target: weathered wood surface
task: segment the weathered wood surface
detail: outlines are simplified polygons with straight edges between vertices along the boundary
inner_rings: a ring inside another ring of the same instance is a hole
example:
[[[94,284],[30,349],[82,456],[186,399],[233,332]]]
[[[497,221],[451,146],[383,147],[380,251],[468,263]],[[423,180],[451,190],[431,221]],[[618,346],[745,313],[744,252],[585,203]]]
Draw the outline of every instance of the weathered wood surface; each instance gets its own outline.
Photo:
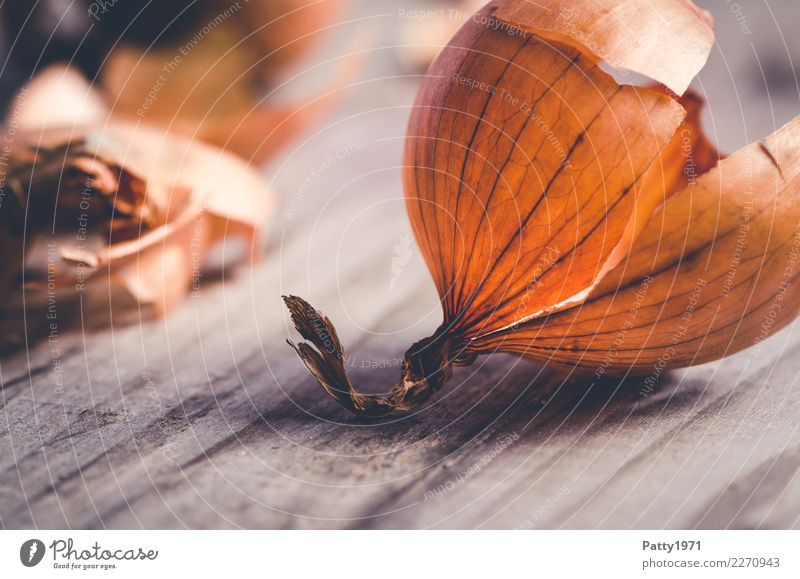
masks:
[[[376,391],[393,383],[404,348],[436,327],[440,321],[435,291],[411,237],[403,206],[400,172],[402,141],[415,78],[396,78],[389,49],[378,48],[364,81],[351,91],[341,113],[296,142],[268,171],[285,200],[271,230],[264,262],[221,283],[208,280],[200,293],[167,318],[96,331],[62,330],[54,343],[40,343],[0,361],[0,522],[3,528],[51,527],[62,528],[475,528],[800,528],[800,336],[794,325],[771,338],[760,352],[744,352],[723,362],[666,375],[649,395],[640,379],[589,384],[507,356],[491,356],[461,370],[434,403],[414,415],[376,425],[356,422],[324,394],[284,342],[292,334],[279,295],[290,292],[305,296],[334,320],[349,352],[352,376],[363,389]],[[767,64],[787,66],[774,34],[742,38],[735,20],[722,2],[714,6],[724,43],[711,62],[723,71],[704,73],[702,87],[710,93],[718,137],[728,149],[764,135],[800,109],[795,84],[765,95],[759,92],[751,42],[764,63],[765,45],[778,52]],[[713,98],[726,81],[742,88],[744,101],[759,103],[761,113],[734,115],[735,98]],[[368,14],[387,14],[397,9],[388,3],[361,8]],[[375,16],[383,30],[393,30],[397,17]],[[769,17],[747,7],[751,28]],[[771,100],[779,105],[768,119],[761,114]],[[722,55],[739,66],[725,70]],[[54,348],[60,352],[60,367],[54,367]]]

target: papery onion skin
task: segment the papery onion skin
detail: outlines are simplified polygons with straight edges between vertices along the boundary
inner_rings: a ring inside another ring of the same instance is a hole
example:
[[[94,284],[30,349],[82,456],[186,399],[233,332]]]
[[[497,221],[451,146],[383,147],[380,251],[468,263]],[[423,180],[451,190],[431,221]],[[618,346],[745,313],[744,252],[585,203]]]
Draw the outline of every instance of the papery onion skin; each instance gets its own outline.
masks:
[[[489,351],[497,347],[542,361],[580,367],[584,371],[618,375],[628,373],[643,374],[712,361],[758,344],[793,320],[800,310],[800,227],[800,118],[795,119],[772,135],[735,153],[671,198],[654,215],[625,261],[608,275],[583,305],[518,327],[514,335],[496,336],[479,345]]]
[[[800,117],[764,140],[723,159],[699,127],[702,99],[692,93],[679,97],[667,89],[621,86],[595,64],[603,56],[580,42],[608,30],[610,21],[594,17],[610,6],[618,8],[628,27],[654,27],[659,19],[641,11],[667,9],[679,19],[697,19],[684,36],[661,35],[668,55],[691,50],[686,73],[671,64],[652,76],[670,86],[684,88],[708,53],[711,18],[687,0],[631,3],[631,11],[620,0],[575,0],[582,22],[537,35],[536,6],[526,13],[526,3],[495,0],[469,21],[441,53],[422,84],[409,124],[404,173],[407,207],[412,227],[442,301],[443,323],[432,337],[417,343],[405,355],[401,380],[388,394],[373,398],[358,393],[350,384],[342,362],[344,353],[330,321],[301,298],[285,298],[297,328],[311,344],[292,345],[327,391],[352,412],[370,417],[412,410],[437,390],[452,373],[452,364],[472,362],[476,355],[504,351],[590,375],[659,374],[664,370],[714,360],[757,343],[794,319],[800,309],[800,295],[795,286],[800,273]],[[647,56],[660,48],[651,44],[628,60],[622,46],[637,47],[637,39],[604,39],[632,70],[649,67]]]
[[[116,117],[126,117],[132,121],[146,120],[193,139],[200,139],[257,164],[266,162],[283,146],[327,111],[340,95],[339,89],[347,84],[359,60],[357,53],[336,61],[337,74],[318,92],[295,102],[272,103],[265,97],[286,82],[287,71],[335,25],[334,19],[347,0],[276,0],[233,3],[215,0],[199,4],[189,11],[195,25],[155,44],[121,41],[115,44],[101,70],[99,87]],[[311,67],[304,73],[311,77],[318,70]],[[112,10],[116,18],[125,18]],[[139,7],[127,9],[138,13]]]
[[[491,333],[539,312],[556,310],[594,282],[621,239],[636,210],[636,197],[661,193],[639,190],[638,179],[653,164],[684,118],[684,110],[666,94],[645,88],[621,86],[573,47],[539,39],[518,29],[497,27],[491,4],[465,25],[433,65],[422,85],[410,120],[406,148],[404,180],[409,218],[444,305],[445,325],[471,336]]]
[[[9,142],[7,153],[7,182],[14,195],[0,205],[0,237],[8,240],[9,258],[3,262],[0,277],[0,293],[9,293],[34,237],[70,232],[53,243],[53,262],[48,271],[64,287],[80,287],[104,278],[126,288],[140,304],[148,304],[155,315],[163,314],[183,301],[209,249],[224,240],[241,237],[245,245],[245,259],[252,262],[257,255],[259,231],[276,203],[261,175],[241,159],[215,147],[142,124],[123,122],[110,116],[92,86],[71,67],[51,66],[22,88],[7,115]],[[30,293],[40,288],[28,283]],[[90,243],[95,234],[100,245]]]
[[[554,40],[577,47],[594,60],[603,61],[615,68],[640,73],[664,85],[677,94],[683,94],[695,76],[705,64],[714,39],[713,18],[709,12],[697,6],[690,0],[522,0],[493,0],[497,19],[532,33],[544,39]]]

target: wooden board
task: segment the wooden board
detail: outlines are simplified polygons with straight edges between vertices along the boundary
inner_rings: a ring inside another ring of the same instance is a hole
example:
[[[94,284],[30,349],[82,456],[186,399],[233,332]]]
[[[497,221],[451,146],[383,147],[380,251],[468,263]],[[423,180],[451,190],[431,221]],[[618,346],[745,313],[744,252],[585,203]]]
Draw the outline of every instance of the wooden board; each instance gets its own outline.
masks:
[[[362,389],[377,392],[393,383],[403,351],[441,322],[436,293],[411,236],[403,205],[400,171],[405,123],[415,90],[414,77],[400,78],[390,51],[378,49],[373,63],[338,115],[294,143],[267,171],[284,200],[271,228],[264,261],[252,269],[229,273],[224,283],[204,278],[201,293],[166,318],[96,330],[62,327],[55,342],[39,342],[0,361],[0,526],[12,528],[799,528],[800,520],[800,336],[793,325],[769,340],[761,350],[744,352],[722,362],[666,375],[651,393],[636,379],[589,384],[507,356],[491,356],[462,369],[432,404],[414,415],[377,424],[358,423],[327,397],[284,342],[293,335],[279,295],[291,292],[304,296],[333,319],[348,350],[352,377]],[[360,9],[369,14],[390,13],[385,3]],[[375,17],[384,30],[393,29],[395,17]],[[771,128],[761,121],[754,136],[764,136]],[[785,102],[797,105],[797,94],[789,92]],[[735,31],[737,21],[719,23]],[[724,142],[738,145],[732,134]]]

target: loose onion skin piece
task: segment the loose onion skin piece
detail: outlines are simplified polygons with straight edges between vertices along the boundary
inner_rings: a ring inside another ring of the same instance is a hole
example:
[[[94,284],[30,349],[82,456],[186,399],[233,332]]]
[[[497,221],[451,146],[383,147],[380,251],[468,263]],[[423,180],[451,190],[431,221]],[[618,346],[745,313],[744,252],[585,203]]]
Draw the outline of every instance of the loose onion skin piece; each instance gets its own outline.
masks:
[[[413,345],[405,355],[399,383],[383,396],[358,394],[347,378],[342,347],[331,321],[299,297],[284,297],[298,331],[310,343],[290,344],[328,393],[353,413],[371,418],[411,410],[423,403],[451,377],[453,364],[471,363],[478,355],[502,351],[591,375],[645,374],[717,359],[764,339],[764,316],[770,316],[766,336],[793,320],[800,308],[800,293],[793,288],[800,270],[793,247],[800,251],[800,117],[763,141],[724,158],[703,135],[700,125],[701,98],[690,92],[681,97],[659,85],[649,88],[620,85],[596,64],[606,56],[617,65],[650,73],[655,80],[683,91],[708,54],[711,17],[687,0],[637,1],[573,0],[575,18],[542,20],[540,10],[554,2],[531,3],[494,0],[465,25],[435,61],[422,84],[410,119],[405,152],[404,186],[410,222],[441,299],[444,321],[434,335]],[[649,67],[659,46],[630,37],[607,38],[621,27],[609,25],[609,11],[626,20],[625,26],[659,38],[666,55],[688,54],[683,71],[671,64],[653,72]],[[663,9],[688,26],[658,29],[659,18],[647,11]],[[737,237],[746,214],[748,238],[744,248]],[[728,274],[732,256],[739,256],[733,279]]]
[[[59,258],[47,271],[58,280],[59,289],[106,282],[123,288],[140,304],[148,306],[154,315],[162,315],[183,301],[191,287],[198,265],[213,247],[230,239],[241,239],[245,246],[244,261],[253,263],[258,255],[258,235],[275,204],[274,196],[258,171],[239,158],[218,148],[143,124],[121,121],[112,116],[93,87],[72,68],[54,65],[42,71],[19,92],[8,113],[7,138],[7,182],[14,195],[0,203],[0,238],[8,249],[8,258],[0,263],[0,296],[21,299],[23,289],[18,280],[33,238],[66,232],[52,243]],[[31,294],[45,287],[40,283],[25,283]],[[92,243],[91,236],[96,235],[100,244]]]

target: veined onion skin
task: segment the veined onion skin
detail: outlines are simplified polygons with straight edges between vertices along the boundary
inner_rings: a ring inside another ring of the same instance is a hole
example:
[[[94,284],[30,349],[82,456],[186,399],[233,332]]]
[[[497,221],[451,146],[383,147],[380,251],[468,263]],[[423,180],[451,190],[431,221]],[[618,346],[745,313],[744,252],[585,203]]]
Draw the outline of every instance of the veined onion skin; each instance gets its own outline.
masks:
[[[645,374],[716,359],[758,342],[796,317],[800,305],[800,292],[794,290],[800,241],[797,225],[800,220],[800,117],[766,139],[724,159],[701,133],[699,116],[702,100],[691,92],[681,97],[657,85],[651,88],[620,85],[596,64],[601,59],[652,75],[655,80],[682,92],[704,61],[711,43],[711,17],[686,0],[623,2],[619,0],[526,3],[494,0],[471,19],[440,54],[422,84],[409,122],[404,177],[408,217],[442,301],[443,323],[433,336],[414,345],[405,355],[401,381],[384,397],[358,394],[346,377],[341,346],[330,321],[299,297],[285,298],[296,327],[311,344],[292,345],[328,392],[351,411],[371,417],[412,409],[427,399],[452,375],[452,364],[472,362],[479,354],[502,351],[590,374]],[[620,27],[613,15],[645,39],[618,37]],[[573,9],[569,19],[558,18],[560,5]],[[686,71],[674,63],[679,54],[686,54]],[[731,258],[736,259],[736,272],[729,276]],[[660,24],[667,13],[674,28]],[[739,241],[745,220],[747,243]]]

